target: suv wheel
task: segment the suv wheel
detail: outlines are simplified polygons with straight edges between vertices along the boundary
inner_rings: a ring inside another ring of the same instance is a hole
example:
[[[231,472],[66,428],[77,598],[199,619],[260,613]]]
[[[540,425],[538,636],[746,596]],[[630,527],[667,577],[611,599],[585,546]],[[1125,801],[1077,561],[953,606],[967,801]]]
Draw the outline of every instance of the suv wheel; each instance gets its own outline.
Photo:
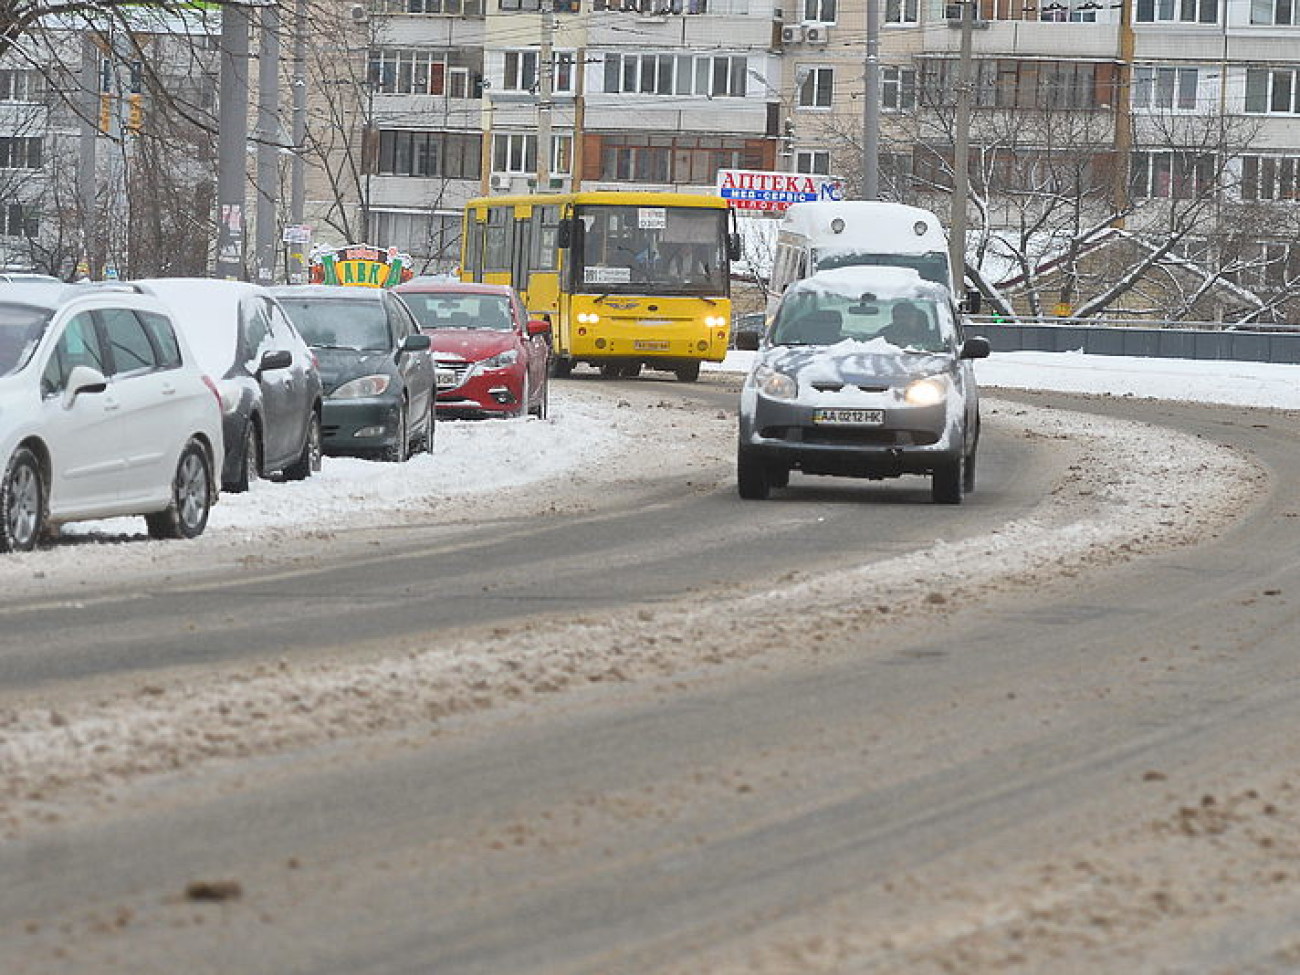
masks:
[[[750,451],[742,448],[738,451],[737,462],[737,485],[739,496],[747,500],[765,500],[774,486],[770,465]]]

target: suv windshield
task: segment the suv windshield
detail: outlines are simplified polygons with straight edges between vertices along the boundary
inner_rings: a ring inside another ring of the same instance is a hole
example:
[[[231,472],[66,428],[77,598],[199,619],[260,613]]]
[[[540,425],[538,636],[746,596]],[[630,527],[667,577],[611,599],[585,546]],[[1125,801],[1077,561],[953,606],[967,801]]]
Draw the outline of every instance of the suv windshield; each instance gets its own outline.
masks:
[[[809,290],[789,294],[779,310],[773,329],[773,343],[784,345],[832,345],[844,340],[867,341],[879,338],[900,349],[924,352],[938,352],[948,348],[945,334],[951,330],[950,317],[944,305],[930,298],[918,296],[879,298],[870,294],[854,296],[826,290]]]

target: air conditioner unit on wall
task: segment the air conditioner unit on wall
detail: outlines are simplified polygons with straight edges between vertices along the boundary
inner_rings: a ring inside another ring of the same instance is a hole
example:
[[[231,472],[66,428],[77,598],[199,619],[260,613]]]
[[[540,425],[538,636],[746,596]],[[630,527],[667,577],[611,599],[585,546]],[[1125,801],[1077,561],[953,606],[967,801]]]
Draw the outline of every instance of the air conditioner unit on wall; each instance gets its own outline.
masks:
[[[491,189],[496,190],[506,191],[510,190],[512,184],[510,175],[504,173],[490,174],[489,184]]]
[[[804,33],[806,41],[811,44],[815,44],[824,45],[828,43],[829,37],[829,28],[819,25],[810,25],[805,28]]]
[[[788,44],[799,43],[804,40],[804,28],[800,25],[789,25],[781,27],[781,34],[782,42]]]

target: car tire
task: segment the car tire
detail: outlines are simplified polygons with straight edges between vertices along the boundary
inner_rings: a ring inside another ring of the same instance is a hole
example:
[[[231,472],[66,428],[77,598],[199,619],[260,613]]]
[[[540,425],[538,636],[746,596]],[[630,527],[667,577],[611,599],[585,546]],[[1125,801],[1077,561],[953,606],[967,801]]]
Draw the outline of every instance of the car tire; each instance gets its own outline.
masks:
[[[955,460],[947,461],[936,467],[932,474],[932,501],[937,504],[961,504],[965,477],[965,455],[960,455]]]
[[[964,493],[970,493],[974,491],[975,487],[975,478],[977,450],[973,447],[965,460],[963,473],[962,488]]]
[[[239,467],[235,479],[225,486],[225,490],[234,493],[242,493],[248,491],[253,483],[261,478],[262,451],[260,435],[255,420],[250,418],[246,426],[243,446],[241,451]]]
[[[284,479],[294,481],[303,480],[320,471],[322,463],[323,437],[320,414],[313,411],[300,457],[284,470]]]
[[[424,433],[418,442],[418,452],[433,454],[437,421],[436,416],[436,407],[433,393],[431,391],[428,414],[426,418]]]
[[[700,373],[700,363],[696,361],[679,367],[674,370],[678,381],[689,383],[698,381]]]
[[[528,416],[530,412],[528,404],[532,394],[530,381],[527,372],[525,372],[522,381],[521,394],[518,409],[510,413],[511,418],[524,418]]]
[[[196,441],[191,440],[182,452],[172,484],[170,504],[166,510],[146,515],[146,522],[150,536],[157,539],[195,538],[205,530],[212,504],[212,471],[207,451]]]
[[[400,405],[398,416],[398,428],[393,442],[381,451],[381,460],[390,463],[401,463],[406,461],[410,455],[408,406],[405,402]]]
[[[737,457],[737,487],[739,496],[746,500],[766,500],[774,486],[771,474],[771,465],[750,451],[740,448]]]
[[[34,453],[26,447],[21,447],[14,452],[5,470],[3,482],[0,486],[0,552],[32,551],[42,534],[45,508],[44,487],[38,462]]]

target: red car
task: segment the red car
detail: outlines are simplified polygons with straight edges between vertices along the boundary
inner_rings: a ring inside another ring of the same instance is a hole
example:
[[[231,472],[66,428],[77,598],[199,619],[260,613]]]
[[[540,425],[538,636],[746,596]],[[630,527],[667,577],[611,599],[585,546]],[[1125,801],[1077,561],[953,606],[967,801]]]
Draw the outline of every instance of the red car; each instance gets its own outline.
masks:
[[[545,320],[530,320],[516,292],[510,286],[417,279],[394,288],[413,313],[422,332],[430,335],[437,373],[437,412],[440,417],[464,418],[536,416],[543,419],[548,413],[548,386],[551,327]]]

